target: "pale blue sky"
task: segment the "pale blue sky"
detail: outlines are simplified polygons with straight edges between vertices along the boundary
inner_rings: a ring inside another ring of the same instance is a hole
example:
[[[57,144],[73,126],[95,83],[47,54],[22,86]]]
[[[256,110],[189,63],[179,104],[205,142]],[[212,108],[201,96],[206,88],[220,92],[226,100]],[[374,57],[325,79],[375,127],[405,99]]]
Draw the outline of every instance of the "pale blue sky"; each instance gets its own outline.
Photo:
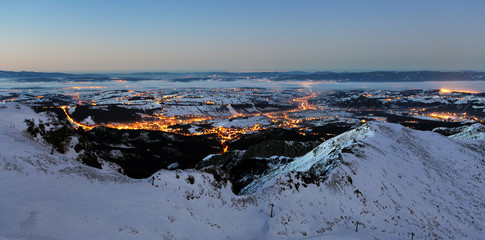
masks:
[[[209,71],[213,70],[240,71],[330,70],[337,71],[398,70],[485,70],[485,1],[414,0],[320,1],[305,0],[297,1],[270,0],[250,1],[159,1],[151,0],[81,1],[55,0],[37,1],[0,1],[0,70],[91,72],[107,71],[116,72],[139,71]]]

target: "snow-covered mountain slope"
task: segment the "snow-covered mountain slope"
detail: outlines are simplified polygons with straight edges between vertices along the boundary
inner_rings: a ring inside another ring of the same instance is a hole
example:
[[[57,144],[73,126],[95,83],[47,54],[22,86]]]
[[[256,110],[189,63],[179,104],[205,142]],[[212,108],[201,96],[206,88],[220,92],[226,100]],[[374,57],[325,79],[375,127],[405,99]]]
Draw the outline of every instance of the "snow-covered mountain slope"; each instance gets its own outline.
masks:
[[[230,189],[230,185],[217,182],[211,174],[198,172],[160,171],[151,178],[140,180],[133,180],[109,169],[97,169],[82,165],[68,155],[51,154],[51,148],[26,137],[23,131],[26,127],[22,119],[42,118],[28,108],[12,105],[0,110],[0,239],[221,239],[230,236],[231,239],[255,239],[260,238],[266,215],[258,210],[256,198],[235,196]],[[253,229],[253,233],[248,233],[246,229]],[[238,219],[238,221],[226,221],[229,219]]]
[[[483,139],[461,140],[447,138],[436,133],[415,131],[392,124],[370,124],[344,134],[324,143],[311,152],[280,169],[255,187],[254,194],[237,196],[232,193],[230,184],[215,180],[220,175],[191,171],[159,171],[150,178],[139,180],[128,179],[110,168],[98,169],[82,165],[68,154],[50,153],[51,148],[24,136],[23,118],[39,118],[37,114],[23,107],[8,106],[0,109],[0,239],[283,239],[411,239],[410,233],[415,233],[414,239],[483,239],[485,192],[483,188],[485,152]],[[309,172],[327,175],[324,183],[310,184],[304,175]],[[354,231],[358,221],[359,232]],[[274,207],[271,218],[271,203]]]
[[[307,154],[263,177],[246,188],[246,192],[255,192],[259,195],[276,196],[273,200],[275,205],[281,206],[281,211],[290,212],[284,214],[283,218],[292,218],[295,214],[295,202],[289,203],[288,198],[297,196],[298,212],[306,212],[314,218],[324,218],[322,225],[338,225],[347,224],[351,220],[360,222],[374,231],[389,233],[406,239],[408,233],[413,232],[418,239],[483,239],[485,219],[483,208],[485,204],[484,174],[485,166],[485,141],[481,139],[471,141],[448,138],[437,133],[417,131],[393,124],[369,123],[325,142]],[[316,173],[309,176],[324,174],[324,182],[318,187],[306,184],[301,174],[293,174],[300,171]],[[311,210],[321,211],[320,217]]]

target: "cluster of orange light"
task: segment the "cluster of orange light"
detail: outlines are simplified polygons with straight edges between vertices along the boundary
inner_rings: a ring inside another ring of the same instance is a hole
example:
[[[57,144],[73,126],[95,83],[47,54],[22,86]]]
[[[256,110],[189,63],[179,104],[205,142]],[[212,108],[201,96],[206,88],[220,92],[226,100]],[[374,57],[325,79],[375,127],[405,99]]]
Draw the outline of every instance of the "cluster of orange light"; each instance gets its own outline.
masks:
[[[105,127],[121,130],[152,130],[170,132],[188,136],[205,135],[216,135],[218,140],[223,146],[223,152],[228,150],[227,142],[231,140],[239,138],[241,135],[266,129],[259,124],[243,128],[239,127],[212,127],[199,132],[189,133],[183,132],[182,129],[173,126],[180,124],[208,123],[210,120],[221,119],[232,119],[256,116],[264,116],[268,118],[279,127],[288,128],[297,128],[300,123],[305,120],[309,120],[324,119],[329,117],[323,117],[303,119],[293,119],[287,114],[309,110],[315,110],[319,108],[315,105],[309,104],[308,100],[316,97],[316,93],[311,93],[310,95],[303,97],[293,99],[290,101],[298,103],[298,108],[296,109],[266,113],[237,114],[232,116],[226,117],[199,116],[189,115],[181,117],[168,117],[162,114],[156,114],[144,117],[153,119],[149,121],[126,123],[113,123],[102,125]],[[75,125],[88,130],[101,125],[94,125],[90,126],[76,121],[70,116],[66,109],[70,107],[65,106],[61,107],[69,120]],[[79,97],[75,96],[76,100]]]
[[[451,90],[442,88],[441,90],[440,88],[440,92],[443,93],[450,93],[454,91]]]
[[[233,139],[237,138],[243,134],[258,131],[264,129],[259,124],[255,124],[254,126],[242,128],[237,128],[217,127],[206,129],[201,132],[189,133],[181,132],[181,128],[174,128],[173,126],[180,122],[187,122],[187,120],[180,120],[168,119],[167,122],[160,121],[142,122],[138,122],[123,124],[108,124],[104,125],[105,127],[112,128],[120,130],[155,130],[159,131],[176,133],[182,135],[187,136],[210,135],[216,135],[218,140],[222,144],[224,148],[224,152],[228,151],[228,147],[225,143]],[[87,126],[79,123],[75,123],[75,124],[84,128]],[[88,128],[89,131],[91,129],[95,126]],[[69,120],[74,121],[71,117]]]
[[[295,102],[299,102],[299,110],[303,111],[306,110],[316,110],[317,108],[317,106],[309,104],[308,101],[309,100],[316,97],[316,94],[312,92],[312,94],[304,97],[292,99],[294,100],[291,101]]]
[[[14,98],[10,99],[8,99],[0,101],[0,103],[5,103],[12,102],[16,99]]]
[[[410,111],[419,111],[417,112],[422,111],[426,111],[426,108],[421,108],[415,109],[417,108],[411,108]]]
[[[454,92],[469,93],[478,93],[480,92],[469,90],[453,90],[442,88],[441,90],[440,88],[440,93],[450,93]]]
[[[468,116],[466,112],[464,113],[452,113],[448,112],[446,113],[437,113],[423,114],[423,115],[434,118],[435,119],[446,121],[464,121],[462,120],[469,121],[477,121],[484,122],[474,116]]]
[[[221,126],[209,129],[204,130],[203,135],[217,134],[221,143],[221,144],[225,145],[226,142],[229,141],[238,137],[242,134],[244,134],[261,130],[265,129],[258,124],[255,124],[255,125],[251,127],[239,128],[231,128],[223,127]]]
[[[448,120],[453,119],[453,117],[449,115],[444,115],[432,113],[427,115],[427,116],[437,119]]]

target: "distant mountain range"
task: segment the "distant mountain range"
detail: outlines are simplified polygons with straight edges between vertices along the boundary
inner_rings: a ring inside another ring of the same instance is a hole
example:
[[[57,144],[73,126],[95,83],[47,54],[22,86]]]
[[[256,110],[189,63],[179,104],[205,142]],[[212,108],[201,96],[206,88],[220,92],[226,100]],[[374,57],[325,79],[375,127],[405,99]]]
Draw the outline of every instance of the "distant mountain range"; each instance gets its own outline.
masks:
[[[18,72],[12,71],[0,71],[0,78],[7,78],[22,82],[74,81],[99,81],[122,80],[128,81],[151,80],[162,80],[182,82],[201,81],[231,81],[247,79],[267,79],[273,81],[301,81],[305,80],[322,81],[374,82],[411,82],[434,81],[476,81],[485,80],[485,72],[467,71],[451,71],[447,72],[437,71],[383,71],[361,72],[303,72],[299,71],[283,72],[204,72],[182,73],[156,72],[123,73],[101,74],[81,74],[38,72],[34,72],[22,71]]]

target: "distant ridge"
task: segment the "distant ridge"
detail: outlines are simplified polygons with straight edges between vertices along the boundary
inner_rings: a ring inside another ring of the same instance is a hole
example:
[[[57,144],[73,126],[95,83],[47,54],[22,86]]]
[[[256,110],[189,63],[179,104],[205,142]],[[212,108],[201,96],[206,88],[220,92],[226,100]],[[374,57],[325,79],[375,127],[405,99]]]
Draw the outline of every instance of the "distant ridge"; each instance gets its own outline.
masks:
[[[73,74],[62,73],[58,72],[44,72],[24,71],[4,71],[0,70],[0,77],[14,78],[23,77],[33,77],[37,78],[42,77],[63,77],[72,76]]]
[[[164,79],[170,81],[182,81],[182,82],[215,80],[222,81],[230,81],[246,79],[248,78],[257,79],[265,78],[274,81],[304,81],[308,80],[317,81],[374,82],[412,82],[435,81],[481,81],[485,80],[485,72],[469,71],[380,71],[358,72],[334,72],[328,71],[306,72],[300,71],[278,72],[189,72],[185,73],[169,72],[144,72],[122,73],[100,74],[78,74],[54,72],[10,71],[0,71],[0,77],[5,78],[12,78],[21,81],[88,81],[106,81],[113,80],[114,77],[128,81],[149,80],[155,80]]]

